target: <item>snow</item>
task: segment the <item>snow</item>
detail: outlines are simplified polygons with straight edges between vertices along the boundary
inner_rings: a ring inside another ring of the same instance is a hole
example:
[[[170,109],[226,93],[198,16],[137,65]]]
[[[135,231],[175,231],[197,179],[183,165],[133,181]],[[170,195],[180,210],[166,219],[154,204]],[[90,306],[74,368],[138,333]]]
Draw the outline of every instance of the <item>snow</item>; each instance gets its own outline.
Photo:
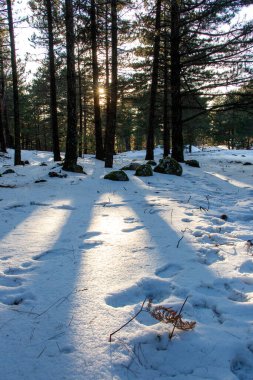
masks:
[[[79,161],[88,175],[68,173],[67,178],[49,178],[49,171],[62,171],[48,152],[22,151],[22,160],[29,160],[30,165],[13,167],[13,152],[0,156],[0,173],[9,168],[15,169],[15,173],[1,175],[0,180],[1,235],[0,252],[0,378],[6,380],[59,380],[124,379],[231,380],[253,380],[253,247],[252,243],[253,207],[253,167],[244,163],[253,163],[253,151],[241,151],[204,148],[195,150],[185,158],[199,160],[201,168],[194,168],[183,164],[183,175],[179,177],[156,173],[151,177],[141,178],[128,171],[130,182],[116,182],[104,180],[103,176],[110,171],[89,155]],[[175,330],[173,337],[169,339],[173,326],[159,322],[149,314],[145,304],[143,311],[109,340],[109,336],[130,320],[139,311],[144,300],[151,298],[154,305],[171,307],[178,312],[187,296],[188,298],[182,312],[183,321],[196,321],[195,329],[188,331]],[[145,151],[121,153],[115,157],[115,170],[133,161],[144,162]],[[155,152],[157,161],[161,157],[162,150],[158,147]]]

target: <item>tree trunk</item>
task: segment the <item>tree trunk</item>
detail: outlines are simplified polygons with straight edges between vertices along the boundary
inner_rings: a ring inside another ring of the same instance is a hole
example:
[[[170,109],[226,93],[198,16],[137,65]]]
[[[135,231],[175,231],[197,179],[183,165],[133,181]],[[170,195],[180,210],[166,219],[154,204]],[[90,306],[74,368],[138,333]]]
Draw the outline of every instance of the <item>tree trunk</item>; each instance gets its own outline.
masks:
[[[154,160],[154,146],[155,112],[157,93],[158,78],[159,62],[160,40],[161,8],[161,0],[157,0],[156,5],[156,9],[155,32],[155,36],[153,52],[153,58],[152,77],[151,81],[150,100],[149,112],[148,129],[146,155],[145,160]]]
[[[13,86],[13,94],[14,116],[14,126],[15,144],[14,165],[21,165],[21,130],[20,125],[19,102],[18,84],[17,69],[16,58],[15,43],[12,12],[11,0],[7,0],[8,19],[9,29],[10,40],[11,54],[12,76]]]
[[[72,0],[65,0],[65,14],[66,36],[67,64],[67,129],[66,152],[63,170],[74,171],[77,165],[77,126],[76,103],[76,86],[75,63],[75,56],[74,52],[75,40],[74,30],[73,15],[73,5]]]
[[[99,97],[99,80],[98,82],[99,76],[98,66],[97,53],[97,36],[96,15],[96,11],[95,0],[91,0],[90,18],[91,22],[91,32],[92,54],[92,58],[93,80],[93,88],[94,108],[95,130],[96,157],[97,159],[104,160],[104,153],[102,133],[101,118],[100,106]]]
[[[108,26],[108,12],[109,12],[108,8],[108,3],[106,3],[106,7],[105,24],[105,54],[106,58],[105,65],[105,84],[106,104],[106,128],[105,130],[107,134],[108,130],[109,116],[110,108],[110,89],[109,78],[110,74],[109,65],[109,45]]]
[[[111,27],[112,49],[112,54],[111,77],[110,100],[109,118],[108,123],[108,127],[106,132],[105,151],[105,167],[109,167],[109,168],[113,167],[113,157],[115,146],[116,121],[117,119],[117,95],[118,87],[117,68],[118,64],[117,59],[117,0],[111,0]]]
[[[80,52],[78,47],[78,55],[77,59],[78,67],[78,93],[79,113],[79,136],[78,153],[79,157],[82,157],[83,151],[83,112],[82,93],[82,80],[81,76],[80,59]]]
[[[4,79],[3,76],[3,71],[0,69],[0,111],[0,151],[6,153],[6,143],[4,134],[3,115],[3,92],[4,88],[2,85]],[[2,41],[0,38],[0,64],[1,68],[3,64],[2,49]]]
[[[171,109],[172,117],[172,157],[179,162],[184,162],[183,142],[182,125],[182,112],[181,89],[181,80],[180,82],[181,75],[180,52],[180,8],[178,0],[172,0],[171,3],[171,91],[172,105]]]
[[[2,108],[2,100],[0,96],[0,151],[5,153],[7,152],[6,149],[6,145],[4,133],[3,127]]]
[[[163,117],[164,131],[163,135],[164,153],[163,152],[164,157],[167,157],[170,153],[170,121],[168,113],[169,105],[169,91],[168,64],[168,55],[167,42],[166,37],[167,39],[167,33],[165,33],[164,48],[164,90],[163,109],[164,113]]]
[[[59,161],[61,160],[59,144],[58,124],[57,111],[57,100],[56,89],[55,66],[54,47],[53,26],[52,9],[51,0],[46,0],[47,17],[48,33],[48,39],[49,59],[49,63],[50,85],[50,103],[51,125],[53,145],[54,161]]]

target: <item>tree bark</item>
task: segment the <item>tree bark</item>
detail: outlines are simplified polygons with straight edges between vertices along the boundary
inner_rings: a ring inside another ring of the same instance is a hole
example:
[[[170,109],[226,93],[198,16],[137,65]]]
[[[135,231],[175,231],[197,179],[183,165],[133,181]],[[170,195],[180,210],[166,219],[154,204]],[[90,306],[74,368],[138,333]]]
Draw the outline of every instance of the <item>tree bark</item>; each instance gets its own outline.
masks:
[[[180,52],[180,5],[178,0],[171,0],[171,88],[172,106],[171,110],[172,116],[172,157],[179,162],[184,162],[183,142],[182,125],[182,111],[181,88],[181,75]]]
[[[6,142],[4,134],[3,112],[3,108],[4,100],[3,95],[4,97],[4,91],[3,80],[4,82],[3,73],[2,66],[3,66],[2,47],[2,41],[0,37],[0,148],[1,152],[7,153],[6,152]]]
[[[78,149],[78,153],[79,157],[82,157],[83,151],[83,112],[82,93],[82,79],[81,75],[80,58],[80,52],[78,47],[78,55],[77,59],[78,67],[78,93],[79,113],[79,136]]]
[[[167,157],[170,153],[170,120],[168,112],[169,108],[169,86],[168,65],[168,53],[167,42],[166,37],[167,39],[167,33],[165,33],[164,46],[164,89],[163,110],[164,111],[163,118],[163,122],[164,126],[163,137],[164,152],[163,153],[164,157]]]
[[[6,0],[7,6],[8,15],[9,33],[10,37],[11,57],[12,72],[13,90],[13,94],[14,116],[14,130],[15,142],[14,165],[21,165],[21,132],[20,123],[19,102],[18,81],[17,70],[16,55],[15,46],[14,29],[13,24],[12,7],[11,0]]]
[[[57,100],[56,89],[55,66],[54,47],[53,24],[52,9],[51,0],[46,0],[47,19],[48,31],[48,39],[49,59],[49,63],[50,85],[50,103],[51,125],[53,145],[54,161],[59,161],[61,160],[59,144],[58,122],[57,113]]]
[[[101,119],[101,115],[99,97],[99,73],[98,69],[97,50],[97,36],[96,13],[96,9],[95,0],[91,0],[90,18],[91,24],[91,32],[92,54],[92,58],[93,80],[93,88],[94,108],[95,130],[96,157],[97,159],[104,160],[104,153],[102,133]]]
[[[76,85],[75,62],[75,56],[74,52],[75,40],[74,30],[73,13],[73,5],[72,0],[65,0],[65,14],[66,36],[67,62],[67,129],[66,152],[65,161],[63,166],[63,170],[74,171],[77,164],[77,125],[76,102]]]
[[[113,168],[113,156],[115,148],[115,135],[116,131],[117,111],[117,103],[118,81],[117,72],[118,68],[117,53],[117,45],[118,41],[117,32],[117,0],[111,0],[111,27],[112,49],[112,55],[111,76],[110,99],[109,118],[108,123],[108,127],[106,132],[105,151],[105,167]]]
[[[155,32],[155,36],[153,52],[153,58],[152,77],[151,81],[150,100],[149,112],[148,129],[146,155],[145,160],[154,160],[154,133],[155,125],[154,127],[155,117],[155,113],[157,93],[158,78],[159,64],[160,38],[161,18],[161,0],[157,0],[156,5],[156,9]]]

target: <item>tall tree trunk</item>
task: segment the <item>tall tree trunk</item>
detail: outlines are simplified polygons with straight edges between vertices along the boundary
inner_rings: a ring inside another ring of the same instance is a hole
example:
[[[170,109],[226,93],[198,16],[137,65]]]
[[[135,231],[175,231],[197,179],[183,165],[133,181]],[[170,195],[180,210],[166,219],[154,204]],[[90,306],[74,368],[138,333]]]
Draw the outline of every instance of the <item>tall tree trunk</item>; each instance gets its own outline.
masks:
[[[83,150],[84,154],[87,154],[88,152],[87,135],[87,108],[86,99],[84,96],[83,103],[84,101],[83,106]]]
[[[45,0],[46,4],[47,14],[48,36],[49,61],[50,86],[50,103],[51,125],[53,145],[54,161],[59,161],[61,160],[59,144],[58,124],[57,111],[57,102],[56,87],[55,68],[54,45],[53,26],[52,9],[51,0]]]
[[[168,114],[169,104],[169,88],[168,67],[168,59],[167,38],[167,34],[165,31],[164,50],[164,90],[163,109],[164,113],[163,117],[164,131],[163,135],[164,153],[163,152],[164,157],[167,157],[170,153],[170,119]]]
[[[79,136],[78,153],[79,157],[82,157],[83,151],[83,112],[82,93],[82,80],[81,76],[80,57],[80,52],[78,47],[78,55],[77,59],[78,67],[78,89],[79,89],[78,93],[79,113]]]
[[[4,105],[3,99],[4,95],[4,91],[3,80],[4,82],[3,74],[3,70],[1,70],[1,69],[3,65],[2,46],[2,40],[0,37],[0,149],[2,152],[6,152],[6,142],[4,134],[3,112],[3,103]]]
[[[5,86],[4,71],[4,67],[2,46],[2,40],[0,43],[0,87],[1,99],[0,97],[1,104],[2,110],[1,108],[2,113],[2,117],[3,129],[5,133],[5,139],[7,147],[12,148],[14,148],[12,135],[11,137],[9,129],[6,101]]]
[[[7,152],[6,148],[6,144],[5,139],[3,127],[3,122],[2,105],[2,100],[0,95],[0,151],[5,153]]]
[[[155,113],[157,93],[158,78],[159,64],[160,38],[161,16],[161,0],[157,0],[156,5],[155,33],[154,45],[153,50],[153,56],[152,77],[151,81],[150,100],[149,110],[148,127],[147,144],[146,151],[146,155],[145,160],[154,160],[154,133],[155,125],[154,127],[155,117]]]
[[[105,65],[105,84],[106,104],[106,134],[108,130],[109,117],[110,103],[110,89],[109,78],[110,74],[109,65],[109,48],[108,23],[108,18],[109,8],[108,3],[106,3],[106,7],[105,24],[105,54],[106,58]]]
[[[11,54],[12,76],[13,86],[13,94],[14,116],[14,126],[15,144],[14,165],[21,165],[21,130],[20,125],[19,102],[18,84],[17,67],[16,58],[15,43],[13,23],[12,9],[11,0],[7,0],[8,19],[9,29],[10,40]]]
[[[73,11],[73,5],[72,0],[65,0],[65,14],[66,36],[67,64],[67,130],[66,151],[64,164],[62,169],[69,171],[76,171],[77,167],[77,125],[76,102],[76,86],[75,63],[75,56],[74,52],[75,40],[74,30]]]
[[[183,142],[182,123],[182,111],[181,88],[181,75],[180,52],[180,1],[176,0],[171,0],[171,99],[172,105],[171,109],[172,117],[172,157],[179,162],[184,162]]]
[[[99,80],[98,82],[99,76],[98,66],[97,53],[97,37],[96,14],[96,9],[95,0],[91,0],[90,18],[91,22],[91,32],[92,54],[92,58],[93,80],[93,88],[94,108],[95,130],[96,157],[97,159],[104,160],[104,153],[102,133],[101,118],[100,106],[99,99]]]
[[[117,0],[111,0],[111,27],[112,49],[112,55],[111,76],[110,99],[110,105],[109,114],[108,127],[106,132],[105,153],[105,167],[113,167],[113,157],[115,146],[116,120],[117,122],[117,97],[118,85],[117,66],[118,66],[117,57]]]

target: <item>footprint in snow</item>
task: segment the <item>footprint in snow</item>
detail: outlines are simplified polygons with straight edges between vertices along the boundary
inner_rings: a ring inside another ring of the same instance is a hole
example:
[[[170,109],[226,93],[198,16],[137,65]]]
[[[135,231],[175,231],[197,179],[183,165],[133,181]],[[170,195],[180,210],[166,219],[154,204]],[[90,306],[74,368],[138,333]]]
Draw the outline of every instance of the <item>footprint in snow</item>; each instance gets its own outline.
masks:
[[[247,295],[239,290],[235,289],[230,286],[230,284],[226,283],[225,282],[224,287],[228,292],[228,299],[237,302],[247,302],[248,300],[248,299]]]
[[[83,238],[88,239],[95,236],[101,235],[101,232],[97,231],[93,231],[91,232],[87,232],[79,236],[80,240],[81,239]]]
[[[60,248],[56,249],[48,250],[39,254],[34,256],[33,259],[37,261],[46,259],[52,259],[61,257],[65,257],[67,255],[73,255],[73,250],[63,248]]]
[[[34,263],[27,261],[29,262],[25,262],[21,264],[21,267],[24,268],[28,268],[32,266],[33,264]]]
[[[252,260],[248,260],[244,262],[240,267],[239,272],[242,273],[253,273],[253,262]]]
[[[172,277],[178,274],[183,268],[180,266],[176,264],[168,264],[156,270],[155,274],[160,277],[163,278],[167,278]]]
[[[175,287],[171,282],[161,279],[150,278],[146,277],[148,278],[143,278],[127,289],[124,289],[118,292],[108,295],[105,300],[108,305],[114,307],[114,308],[123,307],[143,302],[145,298],[152,298],[153,302],[156,303],[161,302],[172,294],[175,288]]]
[[[0,286],[5,287],[18,287],[22,285],[23,281],[21,278],[17,277],[1,276],[0,279]]]
[[[144,228],[144,226],[136,226],[136,227],[125,229],[120,230],[123,232],[130,233]]]
[[[219,249],[211,248],[200,248],[197,254],[198,258],[198,262],[202,264],[209,265],[210,265],[218,261],[224,261],[224,257],[219,253]]]
[[[222,312],[217,306],[214,300],[214,304],[211,299],[207,298],[203,298],[195,295],[195,296],[191,297],[189,300],[193,308],[193,312],[196,313],[195,320],[197,320],[197,322],[203,322],[207,324],[210,323],[211,325],[214,321],[216,323],[223,324],[225,320],[225,319]]]
[[[94,241],[96,240],[88,240],[86,241],[85,241],[81,244],[80,244],[78,248],[82,250],[88,250],[100,245],[103,245],[103,241],[98,240]]]
[[[15,275],[28,273],[34,270],[36,268],[30,267],[25,268],[19,267],[10,267],[4,271],[4,274],[7,275]]]
[[[181,221],[186,223],[190,223],[192,220],[193,219],[186,218],[182,218]]]
[[[193,213],[191,212],[185,212],[185,215],[189,216],[193,216]]]
[[[0,259],[2,261],[6,261],[12,258],[12,256],[5,256],[1,258]]]
[[[239,380],[252,380],[253,368],[251,362],[252,361],[246,360],[248,359],[243,356],[239,356],[238,354],[238,356],[234,358],[231,362],[231,367],[230,365],[231,371]]]
[[[67,345],[69,346],[60,347],[60,353],[69,354],[73,353],[76,349],[75,348],[75,347],[71,345]]]
[[[21,292],[14,294],[9,294],[6,292],[1,292],[0,297],[0,302],[6,305],[10,305],[15,306],[19,305],[22,303],[29,303],[34,300],[36,298],[34,294],[30,292],[27,292],[23,291],[25,292]]]
[[[128,224],[134,223],[138,223],[139,221],[139,219],[132,217],[128,217],[123,219],[124,221],[124,223],[130,223]]]

